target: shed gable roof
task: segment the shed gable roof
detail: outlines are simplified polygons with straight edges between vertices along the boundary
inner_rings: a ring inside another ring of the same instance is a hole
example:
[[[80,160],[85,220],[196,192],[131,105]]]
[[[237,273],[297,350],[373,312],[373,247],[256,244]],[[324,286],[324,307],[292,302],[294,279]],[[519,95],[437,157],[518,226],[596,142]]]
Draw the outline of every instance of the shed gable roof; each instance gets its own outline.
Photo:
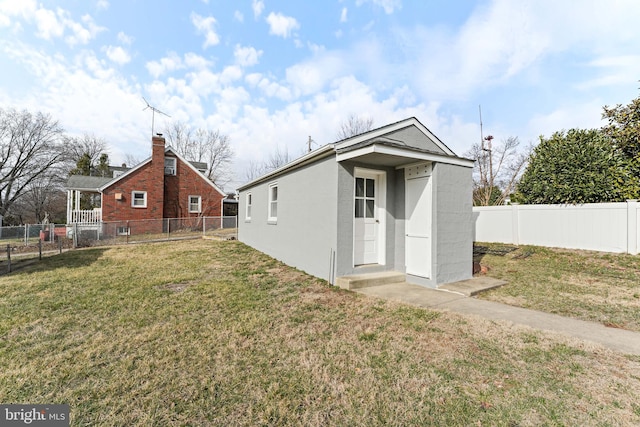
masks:
[[[414,116],[403,120],[344,139],[331,144],[327,144],[279,168],[269,172],[257,178],[238,187],[239,192],[257,184],[273,178],[287,171],[293,170],[332,154],[337,155],[337,160],[340,161],[340,157],[349,158],[348,151],[353,155],[359,150],[367,147],[371,150],[376,151],[376,147],[384,146],[396,151],[400,151],[418,153],[416,159],[450,162],[468,167],[474,165],[471,160],[459,157]]]
[[[375,140],[379,143],[389,142],[417,149],[449,156],[457,157],[455,153],[450,149],[415,117],[406,119],[336,142],[336,151],[347,149],[349,147],[362,144],[371,143]]]

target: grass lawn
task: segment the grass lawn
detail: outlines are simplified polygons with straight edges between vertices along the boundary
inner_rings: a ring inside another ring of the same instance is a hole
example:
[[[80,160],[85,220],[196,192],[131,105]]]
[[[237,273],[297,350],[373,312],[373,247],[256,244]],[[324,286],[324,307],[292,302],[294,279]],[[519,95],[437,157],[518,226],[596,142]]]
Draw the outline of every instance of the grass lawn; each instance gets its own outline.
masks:
[[[504,303],[586,320],[599,322],[607,326],[640,331],[640,256],[526,246],[520,247],[495,244],[476,244],[474,257],[489,268],[488,275],[508,281],[508,285],[480,295],[482,298]]]
[[[626,356],[595,346],[522,327],[449,313],[414,308],[332,288],[325,283],[286,266],[236,241],[196,240],[80,250],[51,257],[28,268],[0,278],[0,403],[70,403],[73,426],[260,425],[447,425],[455,426],[640,425],[640,357]]]

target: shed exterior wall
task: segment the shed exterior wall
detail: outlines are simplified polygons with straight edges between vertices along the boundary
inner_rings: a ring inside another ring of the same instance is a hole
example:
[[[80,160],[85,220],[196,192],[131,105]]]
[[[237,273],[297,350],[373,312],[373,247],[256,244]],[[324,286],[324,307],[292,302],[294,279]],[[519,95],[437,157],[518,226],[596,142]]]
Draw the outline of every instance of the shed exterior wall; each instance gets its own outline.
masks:
[[[434,230],[433,271],[435,275],[436,285],[469,279],[472,275],[473,238],[472,221],[472,168],[436,163],[433,169],[434,198],[433,203],[433,224]]]
[[[330,156],[313,163],[279,175],[268,181],[240,190],[238,220],[239,224],[238,235],[239,240],[285,263],[325,280],[332,280],[331,274],[333,260],[337,258],[336,249],[337,224],[336,219],[338,200],[338,166],[334,157]],[[269,186],[276,182],[278,187],[277,214],[277,221],[268,221]],[[247,201],[247,193],[252,193],[251,220],[246,219]]]

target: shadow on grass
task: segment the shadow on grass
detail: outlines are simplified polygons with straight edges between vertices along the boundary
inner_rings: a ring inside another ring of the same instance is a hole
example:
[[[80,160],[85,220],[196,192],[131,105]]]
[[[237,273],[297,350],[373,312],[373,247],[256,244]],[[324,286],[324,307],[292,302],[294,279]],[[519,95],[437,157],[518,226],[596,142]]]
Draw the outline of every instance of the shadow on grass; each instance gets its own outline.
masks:
[[[73,250],[68,250],[62,253],[48,254],[44,254],[41,260],[39,260],[37,254],[31,258],[11,259],[11,272],[8,272],[8,260],[4,260],[0,261],[0,277],[18,274],[28,274],[45,271],[53,271],[59,268],[71,268],[91,265],[93,263],[101,257],[108,247],[102,247],[98,248],[92,248]]]
[[[485,256],[488,255],[504,256],[519,249],[517,246],[501,244],[489,244],[474,242],[473,245],[473,275],[481,273],[482,269],[482,261]],[[527,253],[519,256],[524,258],[528,257],[531,253]]]

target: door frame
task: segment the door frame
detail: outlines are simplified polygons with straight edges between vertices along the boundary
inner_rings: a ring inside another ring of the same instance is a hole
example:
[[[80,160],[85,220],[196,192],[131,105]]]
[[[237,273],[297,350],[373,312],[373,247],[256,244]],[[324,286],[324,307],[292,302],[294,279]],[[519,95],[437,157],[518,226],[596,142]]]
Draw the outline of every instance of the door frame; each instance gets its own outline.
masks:
[[[375,178],[378,186],[375,197],[376,199],[376,216],[379,220],[378,225],[376,247],[377,245],[377,265],[386,265],[386,212],[387,176],[386,171],[359,167],[355,167],[352,182],[351,212],[352,228],[352,263],[355,268],[362,264],[355,264],[355,217],[354,213],[355,193],[355,183],[357,177],[371,178]]]

